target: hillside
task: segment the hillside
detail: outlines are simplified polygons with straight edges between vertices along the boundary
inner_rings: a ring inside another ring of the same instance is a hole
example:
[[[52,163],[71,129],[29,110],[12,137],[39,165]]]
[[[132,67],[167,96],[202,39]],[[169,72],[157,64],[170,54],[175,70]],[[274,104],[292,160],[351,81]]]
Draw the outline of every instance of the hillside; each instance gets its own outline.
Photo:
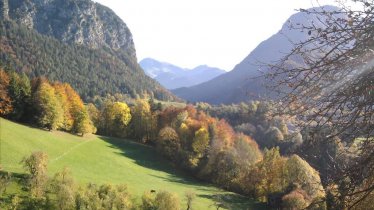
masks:
[[[196,85],[210,80],[220,75],[225,73],[225,71],[221,69],[207,66],[208,65],[201,65],[191,69],[182,68],[172,64],[165,62],[161,62],[151,58],[146,58],[139,62],[140,66],[144,69],[145,73],[151,77],[156,80],[162,85],[168,89],[174,89],[184,87],[188,87]]]
[[[39,0],[33,1],[1,0],[0,8],[2,18],[0,24],[0,48],[0,62],[18,71],[23,71],[32,77],[39,76],[45,76],[54,81],[69,82],[87,102],[96,96],[105,96],[109,94],[129,94],[132,98],[145,93],[152,94],[157,98],[163,100],[176,100],[174,96],[160,85],[145,74],[137,62],[135,48],[130,31],[124,22],[111,10],[90,0],[75,1],[55,0],[47,1]]]
[[[174,94],[188,101],[197,102],[206,102],[214,104],[222,104],[238,103],[243,101],[254,100],[265,97],[272,97],[275,95],[266,88],[268,81],[262,75],[268,71],[268,64],[274,64],[293,48],[292,42],[296,43],[307,38],[308,34],[305,32],[289,28],[290,23],[307,25],[313,22],[318,23],[316,15],[308,15],[302,12],[298,12],[290,17],[279,31],[275,34],[258,45],[242,62],[235,66],[233,70],[202,84],[186,88],[180,88],[172,91]],[[336,7],[330,6],[324,6],[324,10],[336,10]],[[319,8],[311,8],[315,10]]]
[[[197,196],[196,201],[196,209],[213,209],[213,206],[209,207],[213,202],[215,194],[221,194],[226,195],[227,201],[233,209],[248,209],[248,205],[255,209],[261,209],[264,207],[256,204],[248,198],[220,190],[207,184],[198,181],[188,176],[182,172],[176,169],[168,162],[159,156],[152,148],[127,141],[118,139],[92,135],[83,138],[57,131],[49,132],[14,123],[0,117],[1,164],[6,171],[20,173],[24,172],[19,162],[25,156],[34,151],[45,151],[49,157],[49,174],[52,175],[66,166],[70,168],[75,179],[79,181],[81,184],[89,182],[102,183],[111,183],[115,184],[124,183],[128,185],[130,191],[136,196],[141,196],[142,193],[151,189],[158,190],[162,189],[178,193],[181,200],[185,191],[190,190],[195,191]],[[184,200],[180,201],[184,206]]]
[[[77,1],[67,0],[35,0],[31,1],[17,0],[1,0],[5,5],[5,10],[4,19],[10,19],[31,29],[33,29],[42,34],[53,37],[65,43],[83,45],[96,49],[105,47],[110,49],[123,51],[127,53],[129,57],[136,58],[135,48],[131,32],[125,23],[110,9],[102,5],[90,0],[81,0]]]

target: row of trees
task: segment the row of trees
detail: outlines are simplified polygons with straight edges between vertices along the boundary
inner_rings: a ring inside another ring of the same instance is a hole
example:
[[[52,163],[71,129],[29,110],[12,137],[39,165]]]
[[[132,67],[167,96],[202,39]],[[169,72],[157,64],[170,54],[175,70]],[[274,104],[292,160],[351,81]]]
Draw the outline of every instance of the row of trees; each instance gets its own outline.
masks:
[[[335,208],[340,210],[342,204],[341,200],[345,190],[349,189],[350,181],[346,182],[340,187],[332,182],[339,172],[339,170],[344,170],[348,165],[353,163],[361,151],[360,149],[365,141],[358,140],[350,142],[336,136],[331,135],[334,130],[333,125],[327,124],[316,130],[315,123],[311,123],[307,125],[301,126],[305,121],[294,116],[292,117],[285,113],[280,114],[278,104],[274,102],[267,101],[250,101],[252,102],[238,104],[214,106],[204,103],[196,103],[197,110],[203,110],[213,116],[220,118],[225,118],[233,126],[236,132],[242,132],[254,138],[261,148],[266,148],[279,147],[281,155],[291,156],[295,153],[304,159],[318,171],[322,184],[326,190],[328,199],[326,199],[328,208],[331,209]],[[366,197],[365,201],[369,200]]]
[[[279,148],[266,149],[262,152],[256,142],[252,138],[234,130],[226,121],[213,118],[189,105],[184,108],[168,107],[164,109],[152,109],[153,106],[144,100],[138,100],[132,108],[132,116],[134,120],[129,124],[129,129],[133,132],[128,134],[138,140],[155,146],[159,152],[178,166],[187,170],[199,178],[215,183],[224,188],[256,198],[271,205],[292,209],[303,207],[311,205],[316,209],[325,209],[324,199],[325,195],[318,172],[312,168],[309,164],[298,156],[284,157],[280,155]]]
[[[141,198],[141,203],[139,204],[136,197],[132,196],[126,185],[116,185],[104,184],[102,185],[90,184],[83,186],[75,182],[69,169],[65,168],[50,178],[47,176],[48,154],[41,152],[34,152],[29,156],[24,158],[22,161],[24,168],[28,173],[26,178],[21,182],[26,181],[24,186],[27,193],[22,196],[16,195],[11,195],[9,200],[5,200],[7,206],[0,206],[11,209],[49,209],[68,210],[73,209],[82,210],[93,209],[102,210],[106,209],[117,210],[180,210],[180,200],[178,195],[166,191],[152,192],[145,192]],[[7,187],[6,183],[10,184],[12,176],[0,176],[0,196],[4,193]],[[194,196],[190,193],[186,193],[186,198],[187,206],[192,209]]]
[[[196,105],[197,109],[208,113],[213,117],[226,119],[228,123],[234,127],[235,131],[241,132],[254,138],[261,148],[266,148],[279,147],[282,154],[294,153],[297,148],[303,143],[303,137],[300,129],[296,126],[297,122],[295,118],[289,115],[275,115],[279,112],[273,102],[269,101],[249,101],[251,102],[237,104],[213,106],[206,103],[197,103]]]
[[[51,84],[47,79],[41,77],[33,79],[31,82],[25,74],[19,74],[13,71],[5,71],[0,68],[0,92],[1,96],[0,107],[0,115],[14,120],[34,123],[40,127],[50,130],[58,129],[78,134],[93,133],[96,129],[91,121],[86,108],[81,98],[69,84],[56,82]]]

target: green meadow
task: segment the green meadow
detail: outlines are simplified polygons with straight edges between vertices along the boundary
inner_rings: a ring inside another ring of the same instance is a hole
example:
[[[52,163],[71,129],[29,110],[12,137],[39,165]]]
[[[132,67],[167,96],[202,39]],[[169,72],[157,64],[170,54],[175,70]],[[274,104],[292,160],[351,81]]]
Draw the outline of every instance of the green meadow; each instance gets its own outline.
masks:
[[[25,172],[20,163],[23,157],[30,155],[33,151],[42,151],[47,153],[49,158],[48,172],[50,176],[68,166],[75,180],[81,185],[89,183],[104,184],[126,184],[134,197],[140,202],[140,197],[145,191],[156,190],[165,190],[178,193],[182,206],[183,210],[185,206],[184,195],[185,191],[192,191],[196,193],[196,197],[194,205],[195,209],[215,209],[213,205],[214,201],[218,197],[222,198],[230,209],[266,209],[263,205],[257,203],[246,197],[219,189],[207,183],[198,180],[192,177],[180,170],[162,157],[151,147],[126,140],[92,135],[81,137],[62,132],[56,131],[51,132],[28,126],[19,124],[0,118],[0,164],[4,170],[16,174],[24,174]],[[14,183],[13,183],[9,192],[22,189]]]

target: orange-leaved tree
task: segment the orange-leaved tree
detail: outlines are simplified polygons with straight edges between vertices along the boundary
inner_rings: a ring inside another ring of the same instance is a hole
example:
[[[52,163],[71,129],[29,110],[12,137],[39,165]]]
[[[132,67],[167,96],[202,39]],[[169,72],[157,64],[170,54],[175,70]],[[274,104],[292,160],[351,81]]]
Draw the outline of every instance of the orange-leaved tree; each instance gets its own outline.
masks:
[[[3,116],[11,112],[13,108],[12,107],[12,101],[10,97],[9,98],[8,90],[9,82],[10,82],[8,74],[4,71],[5,70],[0,69],[0,116]]]

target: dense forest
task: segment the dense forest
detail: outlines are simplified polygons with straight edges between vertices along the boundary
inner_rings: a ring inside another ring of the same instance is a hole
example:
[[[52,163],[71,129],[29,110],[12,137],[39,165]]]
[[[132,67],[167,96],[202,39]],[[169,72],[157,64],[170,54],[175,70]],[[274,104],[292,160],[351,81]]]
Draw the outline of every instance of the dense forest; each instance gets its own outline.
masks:
[[[106,47],[95,49],[83,45],[65,44],[54,38],[49,36],[42,35],[22,25],[19,25],[12,21],[1,20],[0,23],[0,34],[1,38],[0,45],[0,62],[12,69],[18,72],[23,72],[32,77],[44,76],[53,81],[67,82],[75,88],[85,101],[93,101],[104,98],[108,95],[121,95],[129,97],[138,97],[144,94],[148,94],[160,100],[176,100],[176,97],[169,92],[156,82],[147,76],[139,66],[134,58],[126,54],[126,52],[120,50],[116,51]]]

